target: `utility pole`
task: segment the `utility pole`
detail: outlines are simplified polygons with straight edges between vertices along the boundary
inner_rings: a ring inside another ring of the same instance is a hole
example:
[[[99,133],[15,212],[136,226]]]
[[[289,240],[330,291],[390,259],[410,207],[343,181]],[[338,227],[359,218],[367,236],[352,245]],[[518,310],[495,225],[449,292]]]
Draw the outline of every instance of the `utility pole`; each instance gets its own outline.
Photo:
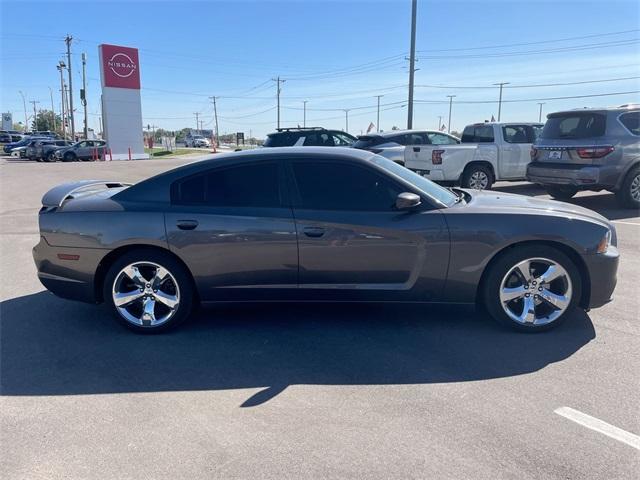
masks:
[[[52,115],[53,129],[54,133],[57,129],[56,122],[56,116],[54,106],[53,95],[51,87],[48,87],[50,91],[51,109]]]
[[[85,141],[88,137],[88,119],[86,93],[86,54],[82,52],[82,75],[83,87],[81,93],[81,102],[83,106],[84,110],[84,135]]]
[[[73,37],[69,35],[65,36],[65,41],[67,48],[67,65],[69,85],[69,113],[71,121],[71,135],[72,141],[75,141],[75,127],[74,116],[73,97],[72,76],[71,49],[71,44]]]
[[[409,75],[409,83],[408,106],[408,111],[407,128],[412,130],[413,120],[413,109],[414,87],[415,59],[416,26],[416,22],[417,0],[412,0],[411,38],[410,56]]]
[[[62,127],[63,137],[66,141],[66,125],[65,108],[64,85],[63,71],[65,67],[64,61],[59,61],[57,68],[60,74],[60,81],[61,103],[61,113]]]
[[[380,98],[384,96],[385,95],[378,95],[376,96],[377,100],[377,112],[376,131],[379,132],[380,132]]]
[[[215,128],[215,136],[216,146],[220,147],[219,146],[219,130],[218,125],[217,106],[216,101],[218,97],[212,96],[208,97],[213,101],[214,110]]]
[[[275,82],[276,82],[277,88],[277,129],[281,128],[280,127],[280,99],[281,89],[280,84],[285,82],[287,80],[281,80],[279,76],[276,78],[271,80]]]
[[[24,114],[25,118],[24,131],[25,133],[27,128],[28,122],[28,118],[27,114],[26,103],[24,95],[22,91],[19,91],[23,101]]]
[[[543,105],[546,103],[544,102],[540,102],[539,104],[538,102],[539,108],[539,122],[543,121],[542,120],[542,115]]]
[[[438,118],[439,118],[438,123],[438,131],[441,131],[442,121],[442,115],[439,115]]]
[[[196,118],[196,132],[199,133],[198,131],[199,129],[199,112],[194,112],[194,114]]]
[[[498,123],[501,119],[501,112],[502,94],[504,85],[507,85],[511,82],[503,82],[499,83],[496,83],[492,85],[499,86],[499,96],[498,115],[498,119],[497,117]]]
[[[37,125],[37,121],[36,104],[38,104],[41,102],[33,100],[28,103],[32,103],[33,107],[34,116],[33,117],[33,131],[37,131],[38,130]]]
[[[451,129],[451,124],[452,106],[453,98],[457,96],[455,95],[447,95],[447,96],[449,99],[449,114],[448,119],[447,132],[450,133]]]
[[[348,112],[349,114],[350,109],[344,109],[346,122],[346,126],[345,130],[348,134],[349,130],[348,117]]]
[[[303,127],[306,127],[306,105],[308,101],[306,100],[304,100],[303,103]]]

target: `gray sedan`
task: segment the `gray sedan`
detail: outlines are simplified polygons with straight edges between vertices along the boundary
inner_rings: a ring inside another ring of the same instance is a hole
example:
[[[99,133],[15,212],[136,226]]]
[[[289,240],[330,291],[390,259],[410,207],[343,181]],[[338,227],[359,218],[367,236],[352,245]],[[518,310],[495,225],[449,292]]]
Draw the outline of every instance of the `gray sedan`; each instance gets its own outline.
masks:
[[[33,252],[39,278],[46,288],[62,297],[94,303],[105,302],[122,324],[139,332],[158,332],[175,326],[187,319],[197,303],[237,301],[315,301],[456,303],[481,306],[497,321],[524,331],[540,331],[559,324],[576,308],[596,308],[610,301],[615,286],[618,261],[615,229],[606,219],[592,211],[569,204],[501,193],[453,189],[445,189],[380,156],[361,150],[338,148],[271,148],[218,156],[172,170],[134,185],[91,180],[61,185],[44,194],[39,219],[41,237]]]

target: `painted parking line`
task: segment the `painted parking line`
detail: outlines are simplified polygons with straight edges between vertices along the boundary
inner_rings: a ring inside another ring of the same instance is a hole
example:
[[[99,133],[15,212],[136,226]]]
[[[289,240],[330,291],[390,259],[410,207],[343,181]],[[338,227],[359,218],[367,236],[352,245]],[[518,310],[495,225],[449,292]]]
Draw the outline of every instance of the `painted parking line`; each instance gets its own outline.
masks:
[[[585,427],[603,434],[609,437],[624,443],[640,451],[640,436],[634,434],[614,426],[608,423],[569,407],[563,406],[553,411],[555,413],[568,419]]]
[[[640,226],[640,223],[628,222],[616,220],[611,221],[614,223],[616,223],[628,225]]]

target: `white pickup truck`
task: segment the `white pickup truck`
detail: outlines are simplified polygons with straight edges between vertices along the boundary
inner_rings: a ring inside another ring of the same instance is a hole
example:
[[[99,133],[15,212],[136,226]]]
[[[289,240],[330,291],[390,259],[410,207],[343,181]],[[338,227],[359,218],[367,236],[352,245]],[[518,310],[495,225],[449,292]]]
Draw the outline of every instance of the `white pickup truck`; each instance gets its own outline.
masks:
[[[465,188],[490,189],[494,182],[500,180],[516,181],[525,179],[527,165],[530,161],[531,147],[544,125],[538,123],[501,123],[487,122],[466,126],[459,145],[408,145],[405,150],[405,167],[433,181],[460,185]]]

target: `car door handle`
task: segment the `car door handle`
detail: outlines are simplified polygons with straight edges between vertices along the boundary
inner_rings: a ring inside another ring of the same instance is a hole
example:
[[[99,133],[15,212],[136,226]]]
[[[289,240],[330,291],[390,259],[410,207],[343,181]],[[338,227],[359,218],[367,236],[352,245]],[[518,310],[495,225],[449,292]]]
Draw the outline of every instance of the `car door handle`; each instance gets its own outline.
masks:
[[[417,153],[421,151],[421,148],[419,147],[413,147],[413,151]]]
[[[177,227],[182,230],[194,230],[198,225],[198,221],[194,220],[178,220],[176,223]]]
[[[323,236],[325,232],[325,229],[320,227],[305,227],[303,230],[304,234],[309,237],[318,238]]]

